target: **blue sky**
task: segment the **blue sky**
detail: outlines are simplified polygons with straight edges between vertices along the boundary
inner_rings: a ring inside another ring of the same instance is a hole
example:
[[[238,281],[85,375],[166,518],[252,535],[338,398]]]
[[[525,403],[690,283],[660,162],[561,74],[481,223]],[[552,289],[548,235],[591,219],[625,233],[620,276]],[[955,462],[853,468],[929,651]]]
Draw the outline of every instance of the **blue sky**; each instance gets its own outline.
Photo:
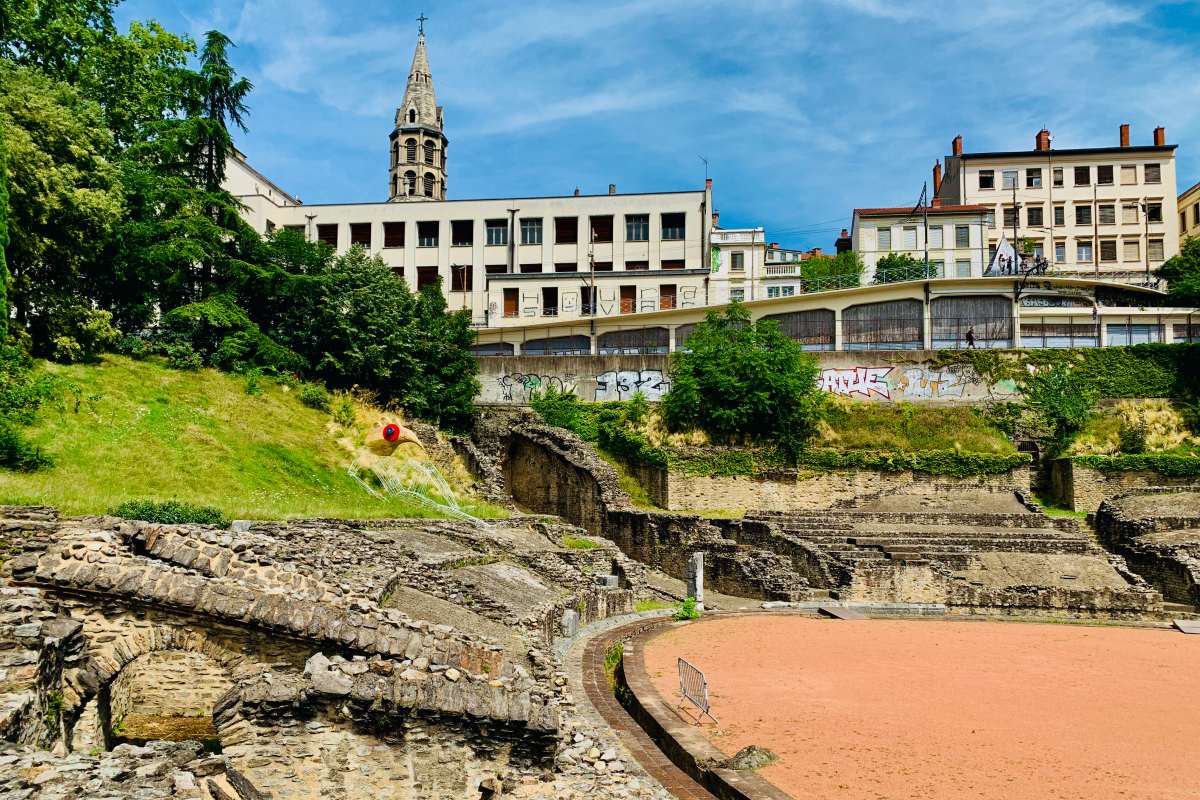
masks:
[[[416,36],[415,18],[424,11],[431,68],[449,139],[449,196],[455,198],[602,193],[614,182],[622,192],[678,190],[702,186],[706,156],[723,225],[765,224],[770,239],[788,246],[830,246],[854,207],[912,204],[955,133],[963,133],[968,151],[1031,149],[1038,128],[1049,127],[1056,148],[1116,145],[1119,123],[1130,122],[1134,144],[1149,144],[1155,125],[1165,126],[1169,143],[1177,143],[1180,191],[1200,177],[1200,2],[1121,2],[1110,0],[904,3],[899,0],[631,0],[627,2],[506,2],[309,0],[132,0],[119,8],[120,21],[152,18],[197,38],[214,26],[235,39],[234,64],[254,82],[248,132],[237,140],[255,166],[305,202],[378,201],[386,198],[387,137],[402,96]]]

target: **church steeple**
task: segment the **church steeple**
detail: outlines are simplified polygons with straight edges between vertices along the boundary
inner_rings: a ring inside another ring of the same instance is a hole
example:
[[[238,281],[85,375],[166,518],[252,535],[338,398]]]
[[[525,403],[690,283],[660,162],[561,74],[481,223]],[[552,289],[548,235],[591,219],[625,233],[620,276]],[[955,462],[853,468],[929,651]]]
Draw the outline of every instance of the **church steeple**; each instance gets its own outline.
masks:
[[[448,142],[443,132],[443,110],[437,103],[425,45],[424,24],[426,19],[423,14],[419,19],[420,26],[403,101],[396,111],[394,129],[390,136],[389,198],[393,201],[446,199],[446,150]]]

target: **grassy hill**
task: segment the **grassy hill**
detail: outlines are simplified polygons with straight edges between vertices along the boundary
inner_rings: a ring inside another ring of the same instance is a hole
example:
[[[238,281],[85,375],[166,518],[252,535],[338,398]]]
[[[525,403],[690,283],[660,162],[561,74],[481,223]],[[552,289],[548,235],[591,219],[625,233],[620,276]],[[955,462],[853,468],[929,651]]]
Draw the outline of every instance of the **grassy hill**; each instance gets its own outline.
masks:
[[[373,499],[345,470],[353,458],[336,440],[347,433],[332,426],[329,414],[301,405],[294,390],[261,379],[261,394],[247,394],[245,379],[211,370],[188,372],[169,369],[152,360],[140,361],[112,356],[95,365],[43,365],[46,370],[74,382],[82,391],[58,407],[43,410],[37,423],[23,432],[54,459],[54,466],[31,474],[0,471],[0,504],[49,504],[68,514],[105,513],[128,499],[177,500],[216,507],[232,518],[373,517],[436,516],[436,512],[412,499]],[[464,503],[464,507],[483,517],[503,513],[486,505]],[[366,432],[366,421],[352,438]],[[358,416],[369,419],[366,408]]]

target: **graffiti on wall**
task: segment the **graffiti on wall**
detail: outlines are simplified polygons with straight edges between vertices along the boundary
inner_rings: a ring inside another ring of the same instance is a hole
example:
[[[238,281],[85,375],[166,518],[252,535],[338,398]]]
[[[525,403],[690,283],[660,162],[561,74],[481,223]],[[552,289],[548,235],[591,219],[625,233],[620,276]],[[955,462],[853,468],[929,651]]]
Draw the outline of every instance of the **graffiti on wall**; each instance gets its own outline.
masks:
[[[500,376],[497,380],[501,390],[501,399],[505,402],[513,402],[524,403],[528,402],[532,393],[536,391],[545,391],[550,388],[560,392],[574,392],[576,387],[575,375],[558,376],[552,375],[521,373],[511,373]]]
[[[891,388],[886,379],[892,367],[855,367],[846,369],[830,368],[821,371],[819,382],[820,390],[843,396],[860,395],[864,397],[878,396],[887,399],[891,399]]]
[[[903,399],[928,399],[961,398],[966,384],[961,372],[948,369],[932,369],[919,366],[895,370],[899,373],[895,382],[895,387]]]
[[[610,371],[596,375],[595,401],[629,400],[635,393],[640,392],[650,401],[658,401],[670,390],[670,383],[666,380],[662,371],[655,369],[646,369],[638,371]]]

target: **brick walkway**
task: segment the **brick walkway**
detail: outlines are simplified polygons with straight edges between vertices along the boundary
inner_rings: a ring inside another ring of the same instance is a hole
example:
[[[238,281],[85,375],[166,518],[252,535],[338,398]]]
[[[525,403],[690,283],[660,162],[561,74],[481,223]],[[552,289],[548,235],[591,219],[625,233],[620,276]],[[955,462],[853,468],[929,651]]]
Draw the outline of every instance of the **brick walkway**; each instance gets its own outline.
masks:
[[[643,630],[653,623],[641,621],[599,635],[587,642],[582,656],[581,671],[585,692],[590,702],[617,734],[624,746],[644,770],[677,798],[684,800],[717,800],[714,796],[671,762],[620,704],[609,690],[604,668],[605,655],[612,643]]]

